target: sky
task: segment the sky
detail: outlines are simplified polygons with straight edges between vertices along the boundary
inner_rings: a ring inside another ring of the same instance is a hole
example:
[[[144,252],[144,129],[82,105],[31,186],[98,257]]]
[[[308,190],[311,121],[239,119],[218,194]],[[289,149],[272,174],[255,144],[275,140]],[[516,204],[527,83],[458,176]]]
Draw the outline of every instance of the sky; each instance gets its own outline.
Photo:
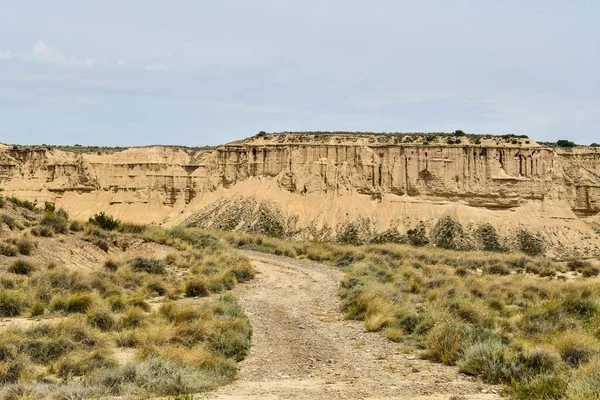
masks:
[[[540,141],[572,140],[585,145],[600,140],[600,2],[595,0],[302,0],[88,0],[0,0],[0,142],[27,144],[144,145],[150,144],[213,145],[251,136],[258,132],[305,131],[446,132],[460,129],[468,133],[525,134]]]

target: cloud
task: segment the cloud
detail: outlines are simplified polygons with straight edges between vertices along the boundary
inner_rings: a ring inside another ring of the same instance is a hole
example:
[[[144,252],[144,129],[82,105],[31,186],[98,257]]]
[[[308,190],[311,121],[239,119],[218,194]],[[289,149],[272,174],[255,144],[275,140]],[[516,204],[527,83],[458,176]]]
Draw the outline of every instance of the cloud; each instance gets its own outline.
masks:
[[[10,60],[12,57],[13,59],[13,55],[10,51],[4,50],[0,50],[0,60]]]
[[[42,41],[39,41],[34,44],[32,48],[24,57],[25,60],[29,60],[34,62],[54,64],[59,66],[70,67],[93,67],[97,65],[97,61],[93,58],[89,57],[80,57],[65,55],[62,51],[52,48]]]
[[[19,61],[29,63],[46,64],[70,68],[92,68],[99,65],[98,61],[91,57],[81,57],[68,55],[63,52],[48,45],[42,41],[37,41],[29,50],[15,53],[9,50],[0,50],[0,60],[6,60]]]
[[[155,72],[160,72],[169,70],[170,69],[166,66],[162,64],[150,64],[145,66],[145,69],[148,70]]]

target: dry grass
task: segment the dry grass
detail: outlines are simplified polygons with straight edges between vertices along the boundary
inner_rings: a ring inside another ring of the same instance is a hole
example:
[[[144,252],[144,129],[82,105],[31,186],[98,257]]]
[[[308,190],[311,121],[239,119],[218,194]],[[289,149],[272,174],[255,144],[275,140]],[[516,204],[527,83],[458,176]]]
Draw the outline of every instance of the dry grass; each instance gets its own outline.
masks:
[[[599,360],[600,346],[600,283],[588,262],[572,262],[566,265],[519,253],[503,253],[456,251],[391,244],[359,246],[347,246],[324,243],[286,241],[274,238],[227,232],[220,235],[234,245],[242,248],[329,263],[342,269],[347,273],[340,285],[339,293],[346,318],[362,320],[369,331],[378,331],[391,340],[413,346],[427,358],[450,365],[457,365],[465,373],[478,376],[487,382],[508,384],[513,396],[522,399],[570,399],[599,398],[600,388]],[[557,279],[557,271],[574,270],[574,279]]]
[[[110,396],[135,396],[140,398],[191,393],[209,389],[230,381],[235,375],[235,362],[244,358],[250,345],[251,329],[249,323],[233,296],[225,295],[199,303],[187,304],[186,296],[207,296],[227,290],[253,277],[255,273],[248,260],[218,238],[193,230],[166,230],[155,227],[124,225],[121,230],[105,231],[94,225],[69,223],[66,213],[51,210],[43,214],[21,207],[32,218],[31,231],[38,236],[35,241],[17,231],[13,238],[2,244],[7,254],[0,257],[13,257],[20,253],[28,257],[13,260],[0,276],[0,316],[7,318],[33,316],[40,319],[29,328],[9,324],[0,331],[0,384],[0,398],[94,398]],[[44,241],[46,236],[66,234],[101,245],[110,255],[95,269],[75,269],[34,261],[39,251],[35,243]],[[177,249],[166,259],[113,257],[114,249],[124,249],[133,241],[145,241],[168,245]],[[126,365],[119,365],[119,348],[130,348],[135,354],[135,360]],[[16,213],[13,225],[25,224]],[[158,311],[152,308],[150,303],[160,303]]]

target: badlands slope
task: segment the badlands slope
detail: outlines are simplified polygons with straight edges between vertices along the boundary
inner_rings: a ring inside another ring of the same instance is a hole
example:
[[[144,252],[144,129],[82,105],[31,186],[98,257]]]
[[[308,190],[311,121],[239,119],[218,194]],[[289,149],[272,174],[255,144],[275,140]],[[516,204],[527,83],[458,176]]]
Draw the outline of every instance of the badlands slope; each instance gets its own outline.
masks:
[[[161,224],[169,226],[183,224],[212,229],[246,230],[305,239],[334,240],[350,225],[358,227],[360,237],[365,239],[392,228],[403,233],[421,223],[430,230],[441,217],[451,216],[470,232],[482,223],[491,223],[502,237],[509,239],[517,230],[524,229],[543,238],[549,256],[559,257],[600,255],[600,148],[583,146],[564,148],[546,146],[524,137],[504,136],[459,136],[434,134],[282,133],[257,136],[213,148],[197,149],[163,146],[131,148],[121,151],[101,151],[77,152],[53,148],[0,145],[0,186],[5,195],[40,202],[49,201],[65,209],[75,218],[85,219],[102,210],[126,221]]]

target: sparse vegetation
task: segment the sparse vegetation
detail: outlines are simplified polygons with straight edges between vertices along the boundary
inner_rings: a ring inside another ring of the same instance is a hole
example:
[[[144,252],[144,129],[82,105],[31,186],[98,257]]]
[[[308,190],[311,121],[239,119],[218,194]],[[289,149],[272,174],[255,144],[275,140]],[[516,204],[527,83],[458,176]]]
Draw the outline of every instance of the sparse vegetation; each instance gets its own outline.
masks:
[[[567,148],[575,147],[577,145],[573,142],[568,140],[559,140],[555,143],[560,147]]]
[[[0,275],[0,318],[33,317],[38,319],[25,327],[7,322],[0,331],[0,381],[5,387],[0,390],[0,397],[21,393],[16,398],[102,398],[116,396],[135,396],[139,397],[170,396],[207,390],[231,381],[236,373],[235,361],[243,359],[249,349],[251,333],[249,322],[233,296],[226,294],[192,305],[179,303],[189,296],[206,296],[224,291],[253,277],[254,271],[248,260],[219,238],[191,229],[168,230],[132,224],[111,225],[111,216],[100,217],[100,221],[74,224],[65,213],[48,202],[42,212],[36,209],[30,231],[37,239],[15,232],[0,245],[1,252],[12,257],[21,254],[28,257],[14,259]],[[125,249],[131,243],[160,243],[173,249],[166,258],[112,256],[99,263],[95,269],[72,269],[54,262],[33,263],[34,258],[48,250],[43,241],[56,234],[61,240],[89,241],[96,244],[106,243],[106,248]],[[129,363],[119,366],[117,354],[130,348],[135,354]],[[150,301],[161,304],[158,311],[150,307]],[[70,231],[69,237],[59,236]]]
[[[582,399],[599,390],[598,367],[600,358],[600,304],[598,297],[600,286],[594,279],[587,280],[583,274],[576,280],[561,280],[554,277],[555,271],[566,269],[544,258],[507,253],[456,251],[391,244],[356,246],[311,242],[290,242],[274,238],[251,236],[239,233],[220,233],[231,243],[239,247],[330,263],[348,272],[338,289],[346,318],[363,320],[367,330],[380,332],[389,339],[421,350],[424,357],[458,367],[464,373],[481,377],[485,382],[507,384],[512,395],[520,399]],[[537,237],[526,233],[523,247],[537,249],[529,253],[540,254]],[[572,261],[565,268],[582,272],[591,267],[591,263]],[[497,238],[494,230],[484,226],[477,229],[482,237]],[[453,226],[440,232],[461,231]]]
[[[98,226],[102,229],[110,231],[118,228],[120,224],[118,220],[109,215],[104,212],[102,212],[95,215],[89,219],[89,222]]]

